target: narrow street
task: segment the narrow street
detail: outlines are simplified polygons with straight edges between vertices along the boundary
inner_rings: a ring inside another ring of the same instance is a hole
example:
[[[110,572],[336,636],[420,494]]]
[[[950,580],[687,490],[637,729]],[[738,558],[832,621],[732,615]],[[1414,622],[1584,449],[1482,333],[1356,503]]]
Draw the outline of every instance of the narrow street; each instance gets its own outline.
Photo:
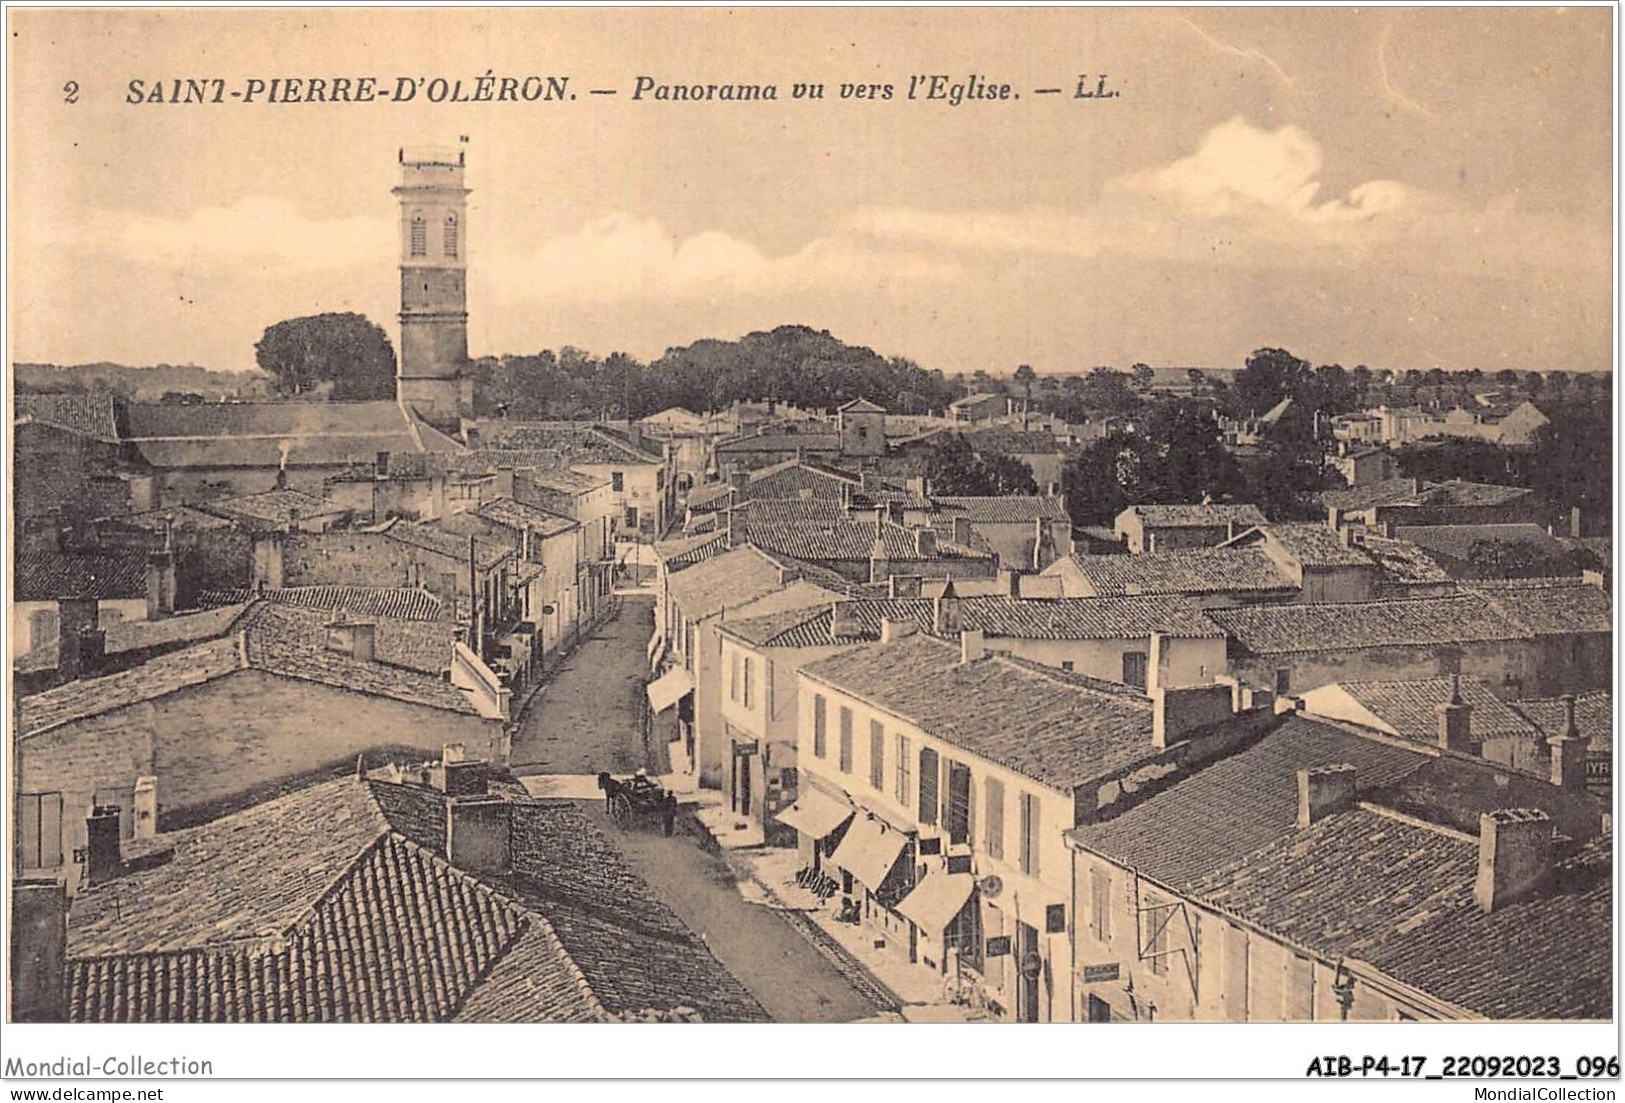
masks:
[[[643,767],[656,774],[669,770],[664,747],[644,749],[638,724],[647,674],[646,646],[653,629],[653,598],[623,596],[618,614],[601,625],[549,674],[549,683],[528,707],[515,734],[511,760],[513,772],[519,776],[542,774],[594,775],[603,770],[624,775]]]
[[[655,823],[620,832],[607,820],[600,800],[582,802],[650,886],[690,928],[704,937],[713,952],[778,1022],[838,1022],[871,1018],[887,1010],[851,981],[778,911],[747,898],[723,856],[705,848],[698,826],[686,815],[679,818],[682,830],[668,839]],[[513,772],[551,789],[554,777],[571,796],[585,795],[591,775],[604,770],[623,775],[643,767],[656,774],[669,770],[663,747],[645,750],[640,733],[641,702],[647,675],[646,645],[653,628],[653,602],[649,597],[623,596],[619,613],[578,646],[524,713],[513,746]]]
[[[702,935],[719,961],[749,990],[776,1021],[801,1023],[848,1022],[875,1017],[887,1010],[869,999],[777,911],[743,898],[733,872],[720,854],[703,850],[700,839],[684,830],[667,839],[656,824],[621,832],[608,821],[601,801],[594,801],[592,813],[642,877],[689,927]],[[697,830],[691,822],[684,822],[688,831]]]

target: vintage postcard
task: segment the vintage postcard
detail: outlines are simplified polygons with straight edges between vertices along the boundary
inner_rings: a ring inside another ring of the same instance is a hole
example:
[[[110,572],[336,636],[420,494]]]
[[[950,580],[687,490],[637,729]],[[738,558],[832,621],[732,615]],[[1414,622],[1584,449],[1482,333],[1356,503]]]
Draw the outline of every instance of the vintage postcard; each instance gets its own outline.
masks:
[[[1155,1024],[1249,1024],[1190,1074],[1582,1081],[1617,1079],[1613,850],[1614,9],[1566,8],[7,9],[7,963],[10,1078],[167,1080],[296,1075],[248,1024],[897,1024],[936,1039],[943,1024],[1078,1024],[1079,1034],[1001,1033],[1042,1061],[892,1066],[895,1076],[1166,1075]],[[663,1075],[855,1075],[874,1066],[701,1058],[690,1033],[654,1030]],[[528,1042],[475,1063],[430,1054],[411,1075],[513,1075]],[[1340,1029],[1428,1021],[1542,1033],[1393,1034],[1357,1048]],[[81,1024],[163,1025],[186,1045],[88,1045]],[[391,1075],[395,1057],[356,1041],[349,1075]],[[1288,1046],[1278,1024],[1341,1024]],[[849,1032],[880,1054],[900,1036]]]

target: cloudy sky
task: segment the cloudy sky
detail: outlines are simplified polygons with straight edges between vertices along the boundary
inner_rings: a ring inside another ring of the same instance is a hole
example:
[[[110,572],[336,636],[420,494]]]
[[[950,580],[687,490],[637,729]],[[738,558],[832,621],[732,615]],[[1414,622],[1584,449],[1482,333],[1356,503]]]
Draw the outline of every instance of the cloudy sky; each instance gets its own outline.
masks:
[[[1610,11],[1586,8],[1533,10],[517,11],[11,11],[9,206],[10,355],[17,361],[168,363],[244,369],[265,326],[297,314],[354,309],[396,331],[394,179],[398,144],[468,142],[471,352],[523,352],[564,345],[653,357],[669,346],[797,322],[947,371],[1074,371],[1098,364],[1236,365],[1254,347],[1278,344],[1314,361],[1392,367],[1606,369],[1611,351]],[[128,81],[220,76],[233,89],[250,77],[435,76],[472,80],[485,73],[568,75],[581,98],[568,103],[215,105],[125,104]],[[778,83],[778,103],[665,104],[630,100],[639,74],[663,83]],[[952,105],[901,99],[912,73],[1010,82],[1020,100]],[[1079,75],[1105,73],[1120,97],[1091,103],[1070,98]],[[894,83],[892,102],[841,101],[840,82]],[[824,102],[791,101],[796,80],[825,82]]]

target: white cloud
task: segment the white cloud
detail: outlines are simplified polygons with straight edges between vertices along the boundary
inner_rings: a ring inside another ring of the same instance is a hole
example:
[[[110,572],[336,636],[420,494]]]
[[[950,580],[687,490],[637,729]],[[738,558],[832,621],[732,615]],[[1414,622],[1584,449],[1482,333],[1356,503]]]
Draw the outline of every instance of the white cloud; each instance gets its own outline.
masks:
[[[489,261],[491,285],[501,301],[613,302],[646,297],[666,301],[714,298],[718,296],[759,297],[802,291],[849,292],[882,290],[898,284],[930,283],[957,278],[961,267],[954,261],[928,259],[900,250],[873,247],[842,237],[816,238],[792,253],[775,257],[739,237],[714,229],[680,239],[658,220],[616,213],[547,240],[528,253],[496,257]]]
[[[1091,219],[1049,209],[1035,209],[1013,213],[986,211],[928,211],[897,207],[878,207],[861,210],[848,221],[849,228],[862,235],[947,248],[980,251],[1008,251],[1084,257],[1096,256],[1102,246],[1102,232]]]

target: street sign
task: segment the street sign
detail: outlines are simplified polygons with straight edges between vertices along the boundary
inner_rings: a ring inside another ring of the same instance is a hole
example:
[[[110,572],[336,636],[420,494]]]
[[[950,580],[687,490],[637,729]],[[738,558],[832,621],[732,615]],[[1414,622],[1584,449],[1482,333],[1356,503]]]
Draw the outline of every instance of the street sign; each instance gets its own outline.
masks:
[[[986,946],[986,956],[991,957],[1006,956],[1011,953],[1011,936],[995,936],[987,939]]]
[[[1083,970],[1082,979],[1085,984],[1091,984],[1118,981],[1120,977],[1120,963],[1113,962],[1108,964],[1092,965],[1086,965]]]

